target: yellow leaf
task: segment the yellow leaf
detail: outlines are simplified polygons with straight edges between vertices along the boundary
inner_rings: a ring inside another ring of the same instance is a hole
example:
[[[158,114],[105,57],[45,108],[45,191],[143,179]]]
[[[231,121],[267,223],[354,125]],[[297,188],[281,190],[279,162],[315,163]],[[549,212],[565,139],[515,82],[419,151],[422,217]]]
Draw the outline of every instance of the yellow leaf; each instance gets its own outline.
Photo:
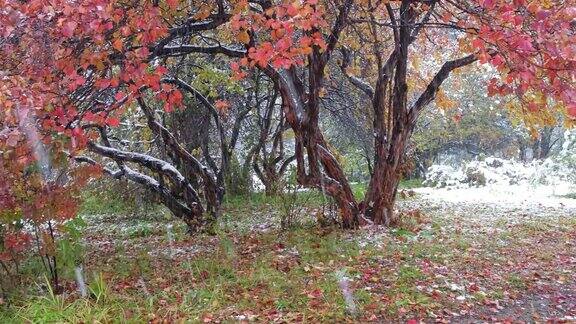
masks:
[[[246,0],[236,0],[238,1],[234,4],[233,13],[234,14],[238,14],[242,12],[248,8],[248,1]]]
[[[436,96],[435,102],[437,107],[443,110],[446,110],[451,109],[456,107],[457,103],[452,100],[448,98],[444,91],[440,90],[439,90]]]

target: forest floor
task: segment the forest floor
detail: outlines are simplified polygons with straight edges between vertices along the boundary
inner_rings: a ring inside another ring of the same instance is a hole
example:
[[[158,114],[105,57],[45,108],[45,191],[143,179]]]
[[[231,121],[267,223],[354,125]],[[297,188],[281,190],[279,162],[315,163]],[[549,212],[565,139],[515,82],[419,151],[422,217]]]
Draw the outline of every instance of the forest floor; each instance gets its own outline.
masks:
[[[427,189],[416,189],[416,195],[398,202],[405,217],[401,226],[393,229],[372,227],[349,231],[315,225],[322,199],[237,199],[228,202],[216,234],[187,236],[181,224],[160,216],[116,215],[85,216],[88,225],[85,229],[86,254],[84,268],[91,283],[92,299],[80,299],[72,275],[64,279],[67,290],[62,296],[28,298],[0,318],[0,322],[154,322],[312,322],[471,322],[576,322],[576,210],[569,200],[543,204],[534,199],[516,204],[506,200],[494,203],[484,201],[466,191],[443,192]],[[280,229],[281,220],[290,211],[298,213],[289,229]],[[469,199],[463,202],[461,195],[468,195]]]

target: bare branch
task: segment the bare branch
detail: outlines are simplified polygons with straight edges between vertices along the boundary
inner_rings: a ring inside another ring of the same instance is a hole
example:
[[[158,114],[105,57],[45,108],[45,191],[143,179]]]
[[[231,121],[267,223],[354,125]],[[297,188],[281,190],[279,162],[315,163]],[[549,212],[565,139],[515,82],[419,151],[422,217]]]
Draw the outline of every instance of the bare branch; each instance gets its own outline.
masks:
[[[350,64],[351,59],[349,50],[345,48],[341,48],[342,58],[342,62],[340,66],[343,73],[352,84],[362,91],[372,99],[374,95],[374,90],[371,85],[367,82],[351,74],[347,70]]]
[[[436,74],[427,87],[410,109],[409,114],[409,120],[412,125],[415,124],[417,118],[423,108],[433,100],[441,85],[449,76],[452,71],[456,69],[470,64],[478,60],[476,54],[472,54],[455,60],[446,62]]]
[[[223,54],[232,57],[242,57],[246,55],[246,51],[225,46],[221,45],[209,46],[180,45],[179,45],[172,46],[165,46],[156,50],[152,55],[156,57],[167,56],[182,56],[195,53],[208,54]]]

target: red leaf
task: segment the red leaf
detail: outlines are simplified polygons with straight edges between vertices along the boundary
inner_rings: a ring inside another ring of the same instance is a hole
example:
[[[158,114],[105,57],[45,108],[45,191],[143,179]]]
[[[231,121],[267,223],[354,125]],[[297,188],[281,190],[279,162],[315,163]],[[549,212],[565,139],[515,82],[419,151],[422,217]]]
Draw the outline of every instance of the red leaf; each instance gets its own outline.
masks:
[[[230,105],[227,101],[223,100],[217,100],[215,103],[215,108],[221,112],[224,111],[230,107]]]
[[[504,61],[503,57],[499,54],[496,54],[491,60],[492,66],[493,64],[496,68],[497,67],[501,66],[504,62]]]
[[[478,38],[477,38],[473,40],[472,43],[473,48],[478,49],[483,49],[484,47],[484,43],[482,39]]]
[[[72,130],[72,136],[76,137],[80,137],[83,136],[84,132],[81,127],[77,127]]]
[[[11,132],[6,141],[6,145],[7,145],[10,147],[16,147],[20,139],[20,135],[18,132],[14,131],[15,132]]]
[[[519,40],[517,44],[518,48],[524,52],[531,52],[535,49],[534,48],[530,39],[528,38],[524,38],[520,40]]]
[[[118,127],[120,123],[119,119],[113,117],[109,117],[106,121],[106,124],[111,127]]]
[[[460,122],[462,118],[462,114],[460,113],[454,114],[452,118],[453,120],[456,124],[460,123]]]
[[[87,122],[91,122],[95,121],[95,119],[96,115],[93,113],[89,111],[84,114],[83,120]]]
[[[538,112],[539,108],[537,104],[533,102],[530,102],[528,105],[528,110],[531,112]]]
[[[113,43],[113,48],[117,50],[118,51],[122,51],[123,47],[123,43],[121,39],[116,39]]]
[[[573,119],[576,119],[576,104],[572,104],[567,107],[567,112],[569,117]]]
[[[493,0],[485,0],[483,1],[482,2],[482,6],[485,8],[489,9],[493,9],[495,6],[495,1]]]
[[[114,97],[116,101],[120,101],[121,100],[126,96],[124,92],[120,91],[116,93]]]
[[[73,36],[75,30],[77,26],[77,23],[74,21],[67,21],[62,27],[62,33],[65,37],[69,37]]]
[[[171,9],[177,9],[179,0],[166,0],[166,1],[168,5]]]

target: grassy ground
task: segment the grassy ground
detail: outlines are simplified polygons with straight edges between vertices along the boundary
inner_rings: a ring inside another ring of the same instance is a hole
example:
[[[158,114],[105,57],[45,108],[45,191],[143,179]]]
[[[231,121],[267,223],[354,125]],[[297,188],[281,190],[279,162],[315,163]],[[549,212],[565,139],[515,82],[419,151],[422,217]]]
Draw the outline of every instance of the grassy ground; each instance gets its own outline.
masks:
[[[39,322],[228,322],[232,321],[287,322],[400,322],[413,320],[470,322],[513,319],[540,321],[576,316],[576,219],[573,215],[561,218],[528,218],[522,222],[510,222],[504,215],[496,221],[482,225],[470,221],[470,216],[455,211],[428,209],[422,204],[422,212],[407,212],[402,226],[394,229],[368,228],[350,232],[331,227],[321,228],[315,225],[315,217],[322,208],[322,197],[309,193],[298,193],[296,204],[281,198],[269,199],[256,195],[247,200],[229,199],[216,236],[186,235],[182,226],[161,215],[151,215],[146,218],[113,214],[86,217],[84,266],[90,285],[91,298],[79,299],[71,271],[65,279],[66,294],[55,296],[39,280],[0,312],[0,323]],[[279,229],[279,224],[288,206],[297,205],[298,215],[288,229]],[[419,205],[417,196],[410,201],[410,206]],[[173,226],[170,242],[167,225]]]

